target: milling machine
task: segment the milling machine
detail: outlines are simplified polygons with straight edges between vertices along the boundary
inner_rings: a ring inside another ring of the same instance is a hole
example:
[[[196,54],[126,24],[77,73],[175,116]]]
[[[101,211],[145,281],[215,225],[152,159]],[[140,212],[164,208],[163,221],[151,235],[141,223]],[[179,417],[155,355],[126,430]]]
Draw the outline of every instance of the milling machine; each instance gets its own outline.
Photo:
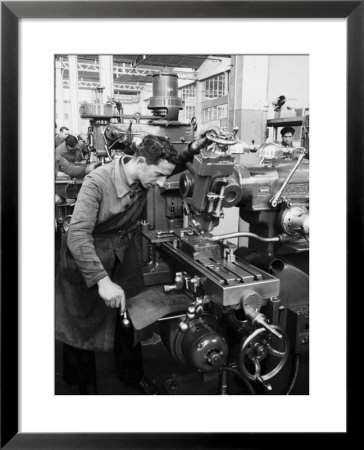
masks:
[[[174,359],[193,368],[197,377],[207,382],[215,382],[215,393],[228,394],[233,384],[227,382],[228,374],[242,383],[237,393],[256,394],[308,394],[308,357],[309,335],[308,285],[309,185],[307,151],[300,147],[287,157],[282,148],[273,144],[264,144],[258,149],[261,157],[259,164],[253,165],[244,164],[242,155],[234,155],[232,148],[237,143],[234,133],[212,131],[207,134],[208,144],[188,165],[188,170],[180,176],[180,191],[189,226],[167,230],[144,230],[144,236],[149,242],[150,262],[157,272],[159,266],[153,253],[158,252],[170,269],[171,282],[163,287],[157,286],[128,302],[129,315],[136,329],[140,329],[158,320],[160,337]],[[211,232],[224,216],[224,208],[238,207],[242,219],[250,224],[250,231],[215,236]],[[184,377],[174,376],[164,384],[168,394],[193,393],[184,384]],[[249,237],[249,246],[240,248],[227,239]],[[191,387],[191,375],[186,384]]]
[[[256,164],[244,164],[244,154],[234,154],[234,148],[237,144],[236,129],[232,132],[212,130],[206,134],[207,144],[188,166],[188,170],[169,179],[165,187],[150,192],[145,212],[140,224],[144,254],[144,276],[147,290],[127,302],[128,316],[122,319],[126,326],[131,319],[135,329],[141,332],[149,327],[156,330],[174,360],[193,372],[186,375],[173,375],[165,381],[165,394],[197,394],[201,392],[201,381],[209,394],[308,394],[309,309],[308,303],[309,168],[306,149],[299,148],[287,154],[282,147],[272,144],[263,144],[258,149],[261,160]],[[154,115],[144,117],[138,113],[126,116],[118,101],[81,105],[81,117],[90,119],[88,138],[89,157],[108,163],[120,152],[130,153],[132,141],[149,133],[168,137],[177,149],[181,150],[194,139],[196,123],[180,123],[177,115],[183,105],[177,94],[177,75],[173,72],[153,75],[153,94],[149,106]],[[56,204],[57,222],[66,225],[72,214],[72,208],[83,180],[56,180],[56,191],[66,203]],[[224,208],[238,207],[240,216],[249,226],[249,231],[215,236],[212,232],[224,217]],[[227,240],[235,238],[249,238],[249,245],[245,248]],[[190,390],[197,378],[197,391]]]

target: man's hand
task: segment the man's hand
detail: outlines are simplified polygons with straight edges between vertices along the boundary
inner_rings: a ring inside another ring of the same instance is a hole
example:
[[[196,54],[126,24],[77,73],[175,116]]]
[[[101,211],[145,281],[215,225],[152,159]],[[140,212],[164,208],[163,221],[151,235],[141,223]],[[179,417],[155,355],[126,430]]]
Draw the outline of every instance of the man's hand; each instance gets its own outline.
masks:
[[[121,311],[125,311],[125,294],[123,289],[118,285],[111,281],[111,279],[107,276],[98,282],[98,289],[100,297],[105,301],[106,306],[113,308],[118,308],[120,305]]]
[[[219,134],[219,129],[216,127],[210,127],[208,128],[200,131],[199,136],[199,138],[194,141],[190,144],[190,150],[195,154],[197,154],[201,148],[205,147],[209,141],[207,137],[206,138],[206,134],[210,132],[215,134]]]

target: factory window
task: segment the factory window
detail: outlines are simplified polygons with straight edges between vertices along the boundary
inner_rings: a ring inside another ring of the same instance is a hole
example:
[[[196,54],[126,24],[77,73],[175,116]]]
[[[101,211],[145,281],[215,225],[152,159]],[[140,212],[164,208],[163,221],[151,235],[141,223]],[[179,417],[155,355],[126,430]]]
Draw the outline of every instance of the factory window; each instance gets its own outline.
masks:
[[[207,108],[203,109],[203,122],[209,122],[215,120],[221,119],[227,117],[227,104],[222,104],[224,105],[220,105]]]
[[[204,98],[205,100],[214,99],[221,97],[225,95],[226,95],[226,91],[225,74],[221,74],[213,77],[209,78],[204,81]]]
[[[189,85],[180,89],[180,97],[185,101],[191,100],[195,100],[196,98],[196,85],[194,84],[190,84],[192,85]]]
[[[185,118],[186,121],[190,121],[195,115],[195,106],[193,105],[185,105],[183,111]]]

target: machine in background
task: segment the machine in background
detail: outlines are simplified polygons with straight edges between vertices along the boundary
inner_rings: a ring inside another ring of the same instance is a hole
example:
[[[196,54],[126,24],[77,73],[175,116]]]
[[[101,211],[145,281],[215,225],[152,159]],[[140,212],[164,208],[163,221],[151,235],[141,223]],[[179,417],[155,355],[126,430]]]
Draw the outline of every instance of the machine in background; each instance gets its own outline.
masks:
[[[178,120],[179,112],[183,107],[183,101],[178,96],[178,75],[173,72],[161,72],[153,74],[153,87],[152,96],[149,101],[150,115],[142,115],[137,112],[130,115],[124,114],[122,104],[116,100],[111,99],[106,103],[102,103],[102,96],[103,88],[96,88],[96,98],[94,103],[85,103],[80,106],[80,115],[82,119],[89,119],[88,138],[87,146],[90,153],[85,163],[99,161],[105,164],[122,153],[133,154],[132,143],[135,139],[141,139],[147,134],[167,137],[178,151],[182,150],[193,140],[196,127],[195,122],[183,123]],[[165,228],[177,225],[182,226],[183,217],[182,204],[178,191],[179,185],[179,176],[170,177],[162,191],[157,189],[149,193],[144,219],[152,228]],[[59,174],[56,180],[56,193],[59,197],[56,206],[56,213],[57,223],[62,226],[63,222],[67,223],[78,192],[82,184],[82,180],[72,179],[64,174]]]

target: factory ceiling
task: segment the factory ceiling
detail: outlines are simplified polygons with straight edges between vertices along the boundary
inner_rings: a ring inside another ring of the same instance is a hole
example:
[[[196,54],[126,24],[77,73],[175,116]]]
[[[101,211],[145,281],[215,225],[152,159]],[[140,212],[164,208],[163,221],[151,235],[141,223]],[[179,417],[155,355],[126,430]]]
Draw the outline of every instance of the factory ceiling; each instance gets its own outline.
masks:
[[[113,66],[114,78],[114,83],[122,89],[125,84],[125,93],[132,87],[133,94],[139,85],[141,90],[148,83],[152,83],[152,74],[163,70],[170,70],[177,71],[180,78],[193,81],[195,78],[197,69],[208,59],[218,63],[221,61],[220,56],[202,55],[188,55],[182,54],[180,55],[113,55],[114,67]],[[78,66],[79,86],[81,89],[98,82],[99,78],[99,55],[78,55]],[[68,63],[68,55],[59,55],[57,58],[61,59],[63,66],[63,77],[65,81],[69,78]]]

